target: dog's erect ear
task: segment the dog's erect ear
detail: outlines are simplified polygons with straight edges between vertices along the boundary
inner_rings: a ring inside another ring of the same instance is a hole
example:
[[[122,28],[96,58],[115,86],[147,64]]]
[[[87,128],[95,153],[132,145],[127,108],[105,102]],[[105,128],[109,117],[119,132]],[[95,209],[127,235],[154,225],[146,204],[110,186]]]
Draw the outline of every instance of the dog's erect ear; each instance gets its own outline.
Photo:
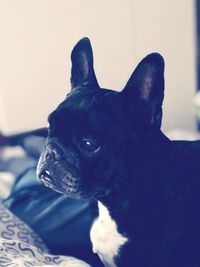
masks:
[[[89,39],[85,37],[78,42],[73,49],[71,55],[72,64],[71,75],[71,82],[72,90],[82,87],[85,88],[99,88],[98,83],[95,74],[93,66],[93,54],[91,44]]]
[[[135,70],[131,76],[123,91],[122,92],[131,103],[131,99],[135,98],[136,101],[141,100],[147,103],[149,107],[150,111],[150,123],[160,128],[162,117],[162,103],[164,96],[164,61],[161,55],[157,53],[152,53],[146,57],[140,62]]]

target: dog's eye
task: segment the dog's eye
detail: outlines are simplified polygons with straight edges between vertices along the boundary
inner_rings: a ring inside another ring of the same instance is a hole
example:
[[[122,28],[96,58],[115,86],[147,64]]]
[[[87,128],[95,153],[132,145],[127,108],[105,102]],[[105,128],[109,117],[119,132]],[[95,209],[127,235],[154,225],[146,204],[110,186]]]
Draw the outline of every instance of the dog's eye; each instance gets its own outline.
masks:
[[[85,151],[92,152],[97,152],[100,148],[98,144],[94,141],[90,139],[84,138],[83,140],[82,138],[81,147],[81,148],[85,150]]]

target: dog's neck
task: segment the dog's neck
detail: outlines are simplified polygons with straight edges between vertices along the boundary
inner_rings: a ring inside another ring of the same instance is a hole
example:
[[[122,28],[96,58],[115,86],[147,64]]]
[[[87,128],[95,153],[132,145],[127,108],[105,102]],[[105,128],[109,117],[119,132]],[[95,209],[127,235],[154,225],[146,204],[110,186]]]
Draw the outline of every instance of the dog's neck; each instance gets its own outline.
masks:
[[[166,159],[171,152],[172,148],[172,143],[161,131],[156,131],[152,132],[148,139],[141,149],[137,152],[133,153],[133,155],[129,155],[125,163],[127,165],[123,167],[124,172],[119,174],[123,177],[121,177],[121,183],[114,185],[114,190],[110,194],[103,197],[96,199],[99,201],[108,209],[109,213],[113,219],[119,223],[119,227],[126,228],[127,230],[127,225],[123,227],[127,222],[125,220],[121,220],[121,218],[126,218],[126,216],[129,216],[129,211],[133,209],[133,199],[135,199],[136,203],[139,203],[137,197],[141,198],[140,197],[137,192],[140,185],[145,187],[144,183],[148,183],[148,179],[154,179],[159,178],[159,174],[158,161],[161,166],[166,164]]]
[[[133,225],[137,230],[139,225],[136,225],[137,219],[140,212],[137,205],[141,203],[143,193],[142,193],[140,197],[138,187],[141,181],[142,185],[146,182],[142,180],[143,174],[139,168],[134,172],[129,170],[125,173],[120,175],[124,175],[123,179],[121,179],[122,183],[116,187],[114,189],[110,194],[98,199],[99,214],[98,218],[94,223],[91,230],[91,240],[93,244],[93,251],[97,253],[106,267],[116,267],[117,265],[115,261],[121,253],[121,249],[129,242],[129,229],[133,230]],[[160,156],[159,149],[167,149],[169,141],[164,135],[157,132],[154,132],[147,141],[139,157],[138,162],[144,161],[149,158],[150,153],[155,159]],[[133,212],[136,219],[133,224],[133,218],[132,220]],[[124,168],[127,170],[128,167]]]

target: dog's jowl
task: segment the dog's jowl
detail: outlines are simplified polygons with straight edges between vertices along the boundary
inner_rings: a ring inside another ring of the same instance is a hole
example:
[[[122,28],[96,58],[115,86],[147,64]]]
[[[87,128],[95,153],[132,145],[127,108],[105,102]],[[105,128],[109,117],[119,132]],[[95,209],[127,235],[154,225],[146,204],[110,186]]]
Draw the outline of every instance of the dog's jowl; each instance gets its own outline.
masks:
[[[46,145],[38,164],[37,174],[41,182],[57,191],[70,197],[95,199],[99,204],[99,218],[95,220],[91,232],[91,238],[94,252],[98,253],[105,266],[110,267],[200,267],[200,176],[199,172],[200,160],[200,142],[171,141],[160,130],[162,115],[162,103],[164,95],[164,62],[162,57],[156,53],[151,54],[144,58],[138,65],[124,88],[121,92],[100,88],[96,78],[93,66],[93,55],[90,42],[86,37],[77,43],[72,52],[71,91],[66,98],[49,117],[49,134]]]

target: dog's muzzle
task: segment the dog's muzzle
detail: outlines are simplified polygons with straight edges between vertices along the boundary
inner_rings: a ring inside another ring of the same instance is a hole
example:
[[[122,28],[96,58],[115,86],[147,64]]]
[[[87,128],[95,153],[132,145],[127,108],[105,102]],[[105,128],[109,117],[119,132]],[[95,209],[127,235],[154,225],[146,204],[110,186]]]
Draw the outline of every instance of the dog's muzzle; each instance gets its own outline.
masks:
[[[50,188],[56,187],[57,183],[54,177],[55,168],[56,162],[59,162],[64,156],[64,152],[59,145],[53,142],[48,142],[48,143],[45,148],[40,157],[39,164],[38,162],[37,174],[40,181],[47,186],[52,187]]]
[[[76,161],[71,152],[70,151],[66,152],[59,143],[51,140],[49,140],[45,147],[45,148],[40,157],[37,168],[37,175],[40,181],[45,185],[53,189],[54,190],[64,194],[72,194],[76,193],[77,189],[77,184],[78,178],[76,165]]]

